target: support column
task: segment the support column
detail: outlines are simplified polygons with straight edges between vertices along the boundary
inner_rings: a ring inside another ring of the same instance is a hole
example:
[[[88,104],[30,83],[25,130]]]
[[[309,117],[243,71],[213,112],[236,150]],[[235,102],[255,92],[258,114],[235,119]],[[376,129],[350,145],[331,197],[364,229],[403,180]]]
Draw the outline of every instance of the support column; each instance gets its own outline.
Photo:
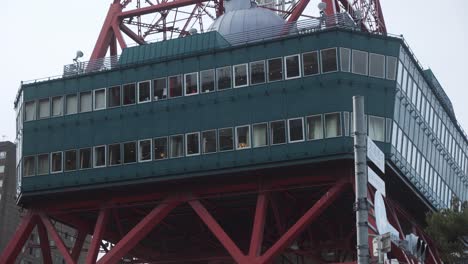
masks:
[[[266,216],[268,200],[268,193],[261,193],[258,195],[256,208],[252,234],[250,245],[249,253],[249,257],[251,258],[259,256],[261,253],[264,232],[264,228]]]
[[[68,249],[59,235],[56,231],[53,225],[50,221],[50,220],[44,213],[40,213],[39,215],[42,222],[45,226],[48,232],[51,236],[52,238],[55,242],[58,250],[59,250],[67,264],[75,264],[75,262],[72,258],[70,254]]]
[[[89,248],[86,260],[86,264],[91,264],[95,263],[99,250],[102,239],[109,216],[109,209],[103,208],[101,208],[95,227],[93,235],[91,244]]]
[[[81,230],[77,230],[77,236],[71,255],[74,261],[77,262],[78,262],[83,245],[86,238],[87,234],[85,231]]]
[[[6,264],[14,263],[18,255],[26,241],[30,235],[37,221],[37,215],[29,210],[21,221],[21,222],[14,235],[1,255],[0,260],[5,261]]]
[[[50,264],[54,263],[52,261],[50,247],[50,243],[48,238],[47,231],[44,225],[41,221],[38,221],[37,228],[40,240],[41,254],[42,254],[43,262],[45,264]]]

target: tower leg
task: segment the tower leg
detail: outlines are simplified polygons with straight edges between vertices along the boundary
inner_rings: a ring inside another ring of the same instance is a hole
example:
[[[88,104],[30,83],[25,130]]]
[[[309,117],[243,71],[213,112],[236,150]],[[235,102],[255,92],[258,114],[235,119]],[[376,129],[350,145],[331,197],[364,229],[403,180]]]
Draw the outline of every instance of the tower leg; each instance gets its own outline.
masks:
[[[35,226],[37,222],[37,215],[29,210],[22,220],[13,237],[8,244],[4,251],[0,257],[0,260],[5,261],[6,264],[14,263],[18,255],[26,241],[30,235]]]

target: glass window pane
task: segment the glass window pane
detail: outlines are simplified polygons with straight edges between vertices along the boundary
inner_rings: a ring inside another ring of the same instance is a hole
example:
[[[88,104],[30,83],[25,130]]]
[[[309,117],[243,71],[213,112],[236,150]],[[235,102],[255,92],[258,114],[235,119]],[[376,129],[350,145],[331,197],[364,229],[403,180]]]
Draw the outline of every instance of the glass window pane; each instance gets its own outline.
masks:
[[[66,114],[73,114],[77,113],[78,109],[77,110],[78,104],[77,95],[75,94],[71,94],[73,95],[67,95],[66,98]]]
[[[161,78],[153,80],[153,87],[154,99],[155,101],[158,100],[166,99],[167,97],[167,78]]]
[[[293,55],[291,56],[285,57],[286,78],[287,79],[288,79],[300,77],[300,67],[299,62],[300,64],[299,55]]]
[[[390,80],[395,80],[396,78],[396,72],[397,60],[396,58],[391,56],[387,56],[386,59],[387,64],[386,65],[386,78]]]
[[[321,50],[321,65],[322,73],[332,72],[337,71],[337,52],[336,48],[331,48],[333,49],[329,49]]]
[[[201,90],[203,93],[215,91],[215,73],[214,69],[209,69],[211,70],[205,70],[200,72],[201,86]]]
[[[35,156],[31,156],[27,157],[24,157],[23,160],[23,175],[26,176],[34,176],[35,174]],[[3,173],[4,171],[4,167],[2,165],[2,169],[3,171],[0,171],[0,173]]]
[[[250,74],[251,84],[254,84],[265,83],[265,61],[259,61],[255,62],[251,62],[250,65]]]
[[[101,167],[106,166],[106,147],[104,146],[99,146],[94,148],[94,167]]]
[[[187,156],[198,155],[200,154],[200,147],[199,134],[198,132],[196,133],[192,133],[186,134],[186,154]]]
[[[285,121],[283,120],[279,121],[274,121],[270,123],[271,135],[271,139],[272,145],[286,143],[286,128]]]
[[[124,150],[124,164],[133,163],[135,163],[137,160],[137,150],[136,152],[137,147],[136,142],[128,142],[123,144]]]
[[[202,148],[202,152],[203,154],[212,153],[216,152],[216,145],[217,147],[216,140],[216,130],[208,130],[210,131],[206,131],[202,132],[202,142],[201,140]]]
[[[182,79],[181,75],[176,75],[178,76],[173,76],[169,77],[169,86],[170,96],[171,98],[183,96],[182,83]]]
[[[84,92],[80,94],[80,112],[87,112],[92,110],[92,96],[91,92]]]
[[[105,109],[106,103],[106,89],[101,89],[99,90],[94,90],[94,110],[96,110]]]
[[[42,155],[38,155],[38,175],[49,174],[49,155],[47,154],[40,154]]]
[[[62,170],[62,152],[51,153],[51,172],[61,172]]]
[[[305,53],[302,55],[303,59],[303,72],[304,76],[314,75],[319,73],[319,69],[318,52],[317,51]]]
[[[52,98],[52,116],[59,116],[63,115],[63,97],[61,96],[56,97]]]
[[[108,107],[116,107],[121,105],[121,87],[119,86],[115,86],[108,89]]]
[[[26,102],[25,105],[24,121],[30,121],[35,120],[36,116],[36,105],[35,101],[29,101],[31,102]]]
[[[231,68],[230,66],[226,66],[226,67],[216,69],[217,89],[220,90],[228,89],[232,87],[232,77]]]
[[[135,104],[136,100],[136,85],[135,83],[131,83],[123,86],[123,105],[128,105]]]
[[[122,163],[121,156],[121,145],[119,144],[112,144],[108,146],[108,150],[109,164],[110,166],[115,165],[119,165]]]
[[[145,81],[143,82],[139,82],[138,85],[138,103],[150,102],[151,100],[151,88],[150,86],[151,82],[149,81]]]
[[[76,150],[70,150],[65,152],[65,171],[76,170],[77,168],[77,155]]]
[[[182,135],[175,135],[170,137],[170,157],[172,158],[183,157],[184,153],[184,144],[183,140],[184,136]]]
[[[322,115],[314,115],[316,116],[311,116],[306,118],[307,124],[307,139],[309,140],[322,139],[323,137],[323,130]]]
[[[325,137],[328,138],[336,137],[341,136],[341,130],[340,113],[332,113],[328,114],[325,114]]]
[[[50,116],[50,107],[49,98],[45,98],[47,99],[43,99],[39,100],[39,118],[46,118]]]
[[[250,126],[247,125],[247,126],[236,127],[236,149],[239,149],[250,148]]]
[[[256,124],[252,125],[253,135],[253,147],[258,147],[267,146],[268,144],[268,127],[267,123],[262,123],[264,124]]]
[[[84,148],[86,149],[81,149],[79,150],[80,158],[80,169],[84,169],[91,168],[91,164],[92,164],[91,160],[92,157],[91,152],[91,148]]]
[[[232,128],[225,128],[223,129],[219,129],[219,151],[223,151],[232,150],[234,146],[233,141],[233,132]]]
[[[168,156],[168,146],[167,137],[161,137],[163,138],[158,138],[154,139],[154,145],[153,143],[154,150],[153,157],[154,155],[154,160],[166,159]]]
[[[340,57],[341,71],[346,72],[350,72],[351,52],[349,48],[340,48]]]
[[[268,80],[269,82],[281,80],[283,79],[283,65],[282,58],[274,58],[276,59],[272,59],[268,60]]]
[[[243,65],[238,65],[234,66],[234,87],[239,87],[248,85],[247,65],[248,64],[241,64]]]
[[[352,72],[356,74],[367,75],[368,73],[368,53],[363,51],[353,50],[352,53]]]
[[[185,91],[185,95],[192,95],[197,94],[199,93],[198,88],[198,73],[196,72],[192,73],[186,74],[184,76],[184,83]]]
[[[383,142],[385,138],[384,130],[385,126],[385,119],[381,117],[378,117],[369,115],[368,117],[369,123],[368,134],[369,132],[369,137],[374,140]]]
[[[151,154],[152,152],[151,140],[140,140],[139,143],[139,162],[146,161],[150,161],[152,158]]]
[[[383,55],[378,54],[370,53],[369,58],[369,76],[380,78],[385,78],[385,56]]]
[[[302,118],[298,118],[296,119],[292,119],[288,120],[288,125],[289,131],[288,136],[289,134],[289,142],[303,141],[304,140],[303,125],[303,120]]]

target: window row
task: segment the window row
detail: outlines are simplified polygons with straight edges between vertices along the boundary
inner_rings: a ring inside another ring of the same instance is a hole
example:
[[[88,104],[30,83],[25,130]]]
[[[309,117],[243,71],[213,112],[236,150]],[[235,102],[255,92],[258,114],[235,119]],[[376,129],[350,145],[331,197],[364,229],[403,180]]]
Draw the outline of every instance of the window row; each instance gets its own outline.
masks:
[[[346,72],[351,72],[355,74],[370,76],[372,77],[393,80],[397,79],[396,78],[396,74],[397,60],[395,57],[389,56],[357,50],[352,50],[348,48],[340,48],[340,57],[341,71]]]
[[[316,115],[262,123],[202,131],[143,140],[84,148],[76,150],[61,151],[33,156],[27,156],[23,158],[23,176],[30,176],[82,169],[96,168],[171,158],[186,157],[233,150],[238,150],[290,143],[301,142],[305,140],[315,140],[342,136],[341,119],[341,114],[338,112],[321,115]]]

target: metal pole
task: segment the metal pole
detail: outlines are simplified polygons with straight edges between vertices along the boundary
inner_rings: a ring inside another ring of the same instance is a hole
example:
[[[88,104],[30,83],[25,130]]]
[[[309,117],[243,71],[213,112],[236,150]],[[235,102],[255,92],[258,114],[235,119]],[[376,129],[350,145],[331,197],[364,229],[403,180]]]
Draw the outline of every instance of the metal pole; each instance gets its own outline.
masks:
[[[354,139],[355,171],[356,201],[355,200],[356,219],[357,241],[357,254],[358,260],[357,264],[368,264],[369,262],[368,227],[368,213],[367,190],[367,185],[368,181],[367,176],[367,134],[365,130],[364,101],[364,96],[353,96],[353,107]]]

